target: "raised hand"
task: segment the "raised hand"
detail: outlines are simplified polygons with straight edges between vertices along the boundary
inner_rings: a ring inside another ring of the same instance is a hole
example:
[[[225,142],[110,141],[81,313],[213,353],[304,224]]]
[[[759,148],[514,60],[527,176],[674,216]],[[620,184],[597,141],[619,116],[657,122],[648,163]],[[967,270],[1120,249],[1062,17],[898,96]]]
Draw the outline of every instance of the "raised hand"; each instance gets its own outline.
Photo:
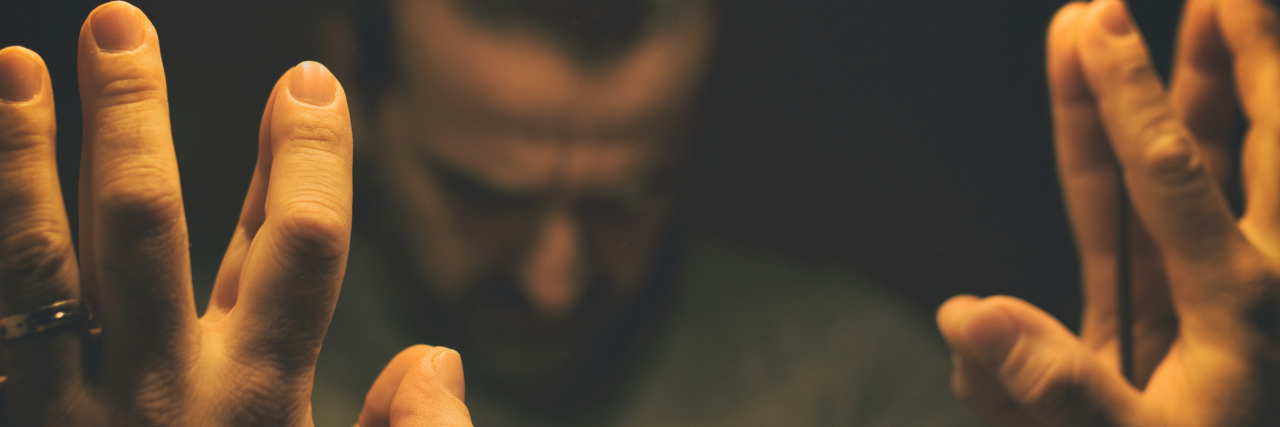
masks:
[[[1190,0],[1183,15],[1173,79],[1167,91],[1150,63],[1147,49],[1124,4],[1117,0],[1100,0],[1063,6],[1048,31],[1048,66],[1060,175],[1081,258],[1086,310],[1079,338],[1038,308],[1011,297],[955,297],[939,309],[938,322],[954,354],[953,390],[994,426],[1231,426],[1280,424],[1280,296],[1280,21],[1274,8],[1260,0]],[[1120,373],[1115,314],[1116,181],[1122,173],[1134,208],[1133,265],[1135,292],[1135,385],[1126,381]],[[1239,104],[1250,124],[1240,160],[1242,184],[1230,182],[1229,144]],[[1224,199],[1224,188],[1241,184],[1246,200],[1245,213],[1237,219]]]
[[[81,162],[79,260],[74,250],[56,176],[54,103],[47,71],[39,55],[15,46],[0,51],[0,249],[0,318],[11,319],[55,302],[82,299],[93,312],[93,325],[78,322],[59,324],[44,331],[11,329],[0,346],[5,373],[4,416],[10,426],[68,426],[309,425],[312,372],[345,269],[350,229],[352,140],[345,93],[325,67],[308,61],[284,73],[268,100],[261,126],[258,163],[235,235],[224,259],[206,316],[197,319],[191,290],[186,223],[170,131],[165,79],[156,31],[140,10],[116,1],[96,8],[82,28],[79,46],[79,75],[85,135]],[[72,312],[34,314],[33,318],[77,317]],[[228,140],[226,149],[251,146]],[[89,333],[88,326],[100,326],[100,333]]]

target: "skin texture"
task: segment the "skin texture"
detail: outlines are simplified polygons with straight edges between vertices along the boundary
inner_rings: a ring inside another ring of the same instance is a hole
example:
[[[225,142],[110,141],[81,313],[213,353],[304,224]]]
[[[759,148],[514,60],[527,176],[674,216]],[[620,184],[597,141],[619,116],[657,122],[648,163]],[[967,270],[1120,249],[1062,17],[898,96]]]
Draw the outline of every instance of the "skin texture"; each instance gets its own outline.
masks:
[[[53,153],[55,127],[47,72],[36,54],[14,46],[0,56],[0,103],[1,183],[0,314],[16,313],[81,294],[94,309],[100,333],[86,334],[69,327],[6,344],[7,425],[310,425],[309,391],[316,354],[332,311],[345,263],[351,222],[351,132],[344,91],[322,65],[307,62],[286,73],[273,91],[263,116],[258,165],[236,230],[221,267],[205,317],[196,319],[191,293],[185,224],[170,132],[158,36],[141,11],[119,2],[104,5],[92,13],[81,36],[80,74],[86,126],[81,185],[81,252],[74,255],[56,177]],[[678,116],[701,62],[705,26],[698,25],[692,34],[701,42],[691,49],[667,36],[628,64],[581,76],[549,47],[515,37],[550,66],[541,76],[562,79],[574,89],[555,95],[589,101],[572,109],[603,115],[575,124],[573,135],[618,137],[585,151],[555,152],[572,160],[536,165],[546,171],[568,164],[570,173],[552,183],[534,181],[535,189],[555,187],[560,213],[581,194],[631,197],[631,189],[653,170],[675,119],[654,110]],[[460,358],[450,349],[413,347],[394,360],[372,391],[364,423],[468,425]],[[580,275],[572,274],[580,253],[563,233],[575,226],[561,214],[542,246],[553,248],[521,269],[545,282],[530,289],[537,304],[553,316],[573,305]],[[667,203],[650,203],[636,234],[651,235],[663,216]],[[503,56],[493,48],[511,50],[509,39],[478,47],[491,60]],[[641,260],[612,271],[621,276],[638,276]],[[668,65],[673,56],[686,65],[672,76]],[[614,262],[631,263],[633,251],[613,255]],[[652,98],[654,85],[669,87]],[[630,91],[605,90],[621,85]]]
[[[343,89],[320,64],[304,63],[284,73],[266,105],[259,144],[259,163],[205,318],[196,318],[191,294],[185,225],[156,31],[139,10],[118,1],[94,10],[81,33],[79,74],[85,121],[79,255],[73,249],[54,164],[55,122],[48,72],[37,54],[14,46],[0,53],[0,317],[65,299],[84,298],[94,307],[99,334],[66,327],[3,343],[4,423],[15,426],[172,425],[309,425],[311,370],[341,282],[350,230],[351,132]],[[1175,78],[1166,91],[1152,70],[1141,37],[1118,0],[1064,6],[1049,31],[1049,70],[1062,180],[1084,263],[1087,312],[1080,338],[1034,307],[1010,297],[956,297],[939,309],[938,323],[955,353],[954,389],[994,426],[1276,425],[1278,415],[1267,410],[1277,393],[1280,265],[1280,167],[1275,166],[1280,114],[1280,51],[1276,10],[1257,0],[1191,0],[1182,26]],[[370,391],[361,425],[468,425],[460,358],[449,349],[416,345],[395,358]],[[1109,265],[1117,161],[1132,196],[1138,227],[1136,254],[1139,387],[1124,383],[1116,367]],[[1223,201],[1231,114],[1237,102],[1250,123],[1240,164],[1247,210],[1238,219]]]
[[[463,381],[461,360],[457,352],[446,348],[418,345],[404,350],[393,359],[378,377],[368,395],[357,425],[361,427],[405,427],[428,426],[455,427],[472,426],[469,414],[463,403],[465,396],[465,386]]]
[[[324,66],[308,61],[286,72],[274,88],[264,112],[258,148],[259,159],[238,226],[224,260],[206,316],[197,319],[192,296],[182,198],[169,126],[166,89],[157,33],[143,13],[127,3],[111,2],[94,10],[79,35],[79,73],[85,136],[81,167],[79,255],[73,247],[56,173],[54,102],[45,65],[36,53],[16,46],[0,51],[0,138],[0,317],[23,312],[63,299],[85,298],[94,311],[97,333],[66,327],[2,343],[4,373],[3,426],[177,425],[298,426],[311,424],[310,395],[313,367],[334,306],[345,267],[350,230],[352,141],[345,92]]]
[[[1048,31],[1048,72],[1054,116],[1059,171],[1082,262],[1086,308],[1081,336],[1076,336],[1044,312],[1016,298],[957,296],[938,311],[938,323],[954,354],[953,390],[993,426],[1221,426],[1276,425],[1280,420],[1274,404],[1278,392],[1280,287],[1280,166],[1276,150],[1280,139],[1280,42],[1276,9],[1260,0],[1190,0],[1186,5],[1178,39],[1177,58],[1170,86],[1166,89],[1152,67],[1145,45],[1124,4],[1116,0],[1070,3],[1061,9]],[[1136,386],[1121,377],[1115,331],[1114,266],[1116,178],[1121,172],[1135,211],[1133,241]],[[1228,149],[1236,113],[1242,110],[1249,124],[1240,161],[1242,183],[1231,182]],[[1241,184],[1247,205],[1238,218],[1225,203],[1224,188]]]

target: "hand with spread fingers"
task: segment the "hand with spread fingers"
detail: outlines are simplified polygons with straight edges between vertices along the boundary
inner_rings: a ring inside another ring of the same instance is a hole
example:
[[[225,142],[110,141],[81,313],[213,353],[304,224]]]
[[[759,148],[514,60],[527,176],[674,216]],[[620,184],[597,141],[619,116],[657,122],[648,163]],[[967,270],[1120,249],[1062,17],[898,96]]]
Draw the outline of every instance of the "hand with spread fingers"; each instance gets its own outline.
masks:
[[[191,425],[294,426],[311,424],[310,396],[314,366],[335,302],[345,267],[350,232],[352,140],[345,93],[334,77],[321,65],[307,61],[285,73],[268,100],[261,126],[257,166],[235,234],[222,264],[206,315],[198,319],[192,296],[186,224],[169,122],[166,83],[156,31],[142,12],[128,3],[112,2],[95,9],[81,30],[78,56],[84,132],[79,191],[79,255],[73,247],[56,172],[54,99],[45,65],[38,55],[19,46],[0,50],[0,320],[4,373],[4,418],[9,426],[186,426]]]
[[[1167,90],[1151,65],[1146,45],[1123,3],[1117,0],[1066,4],[1053,21],[1048,32],[1048,68],[1060,176],[1081,259],[1086,304],[1080,337],[1034,306],[1010,297],[955,297],[939,308],[938,322],[954,354],[953,390],[994,426],[1280,426],[1280,230],[1280,22],[1275,8],[1262,0],[1190,0],[1184,7],[1172,79]],[[1117,183],[1121,177],[1132,201],[1131,251],[1133,294],[1133,384],[1122,377],[1117,330]],[[1232,182],[1230,151],[1238,110],[1249,123],[1239,165],[1241,183]],[[1238,218],[1226,203],[1225,192],[1238,185],[1245,198],[1244,214]]]

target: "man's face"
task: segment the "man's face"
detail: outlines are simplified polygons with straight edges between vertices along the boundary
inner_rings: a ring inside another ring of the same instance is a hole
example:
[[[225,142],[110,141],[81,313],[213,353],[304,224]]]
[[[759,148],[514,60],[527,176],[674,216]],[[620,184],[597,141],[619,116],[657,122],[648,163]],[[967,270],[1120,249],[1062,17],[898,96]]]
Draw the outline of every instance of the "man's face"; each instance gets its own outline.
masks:
[[[706,7],[644,36],[634,49],[603,65],[584,66],[540,34],[520,26],[498,29],[478,23],[445,0],[403,0],[394,3],[401,81],[388,92],[380,120],[385,140],[378,152],[406,242],[436,298],[493,322],[539,324],[542,332],[586,333],[596,326],[570,326],[575,323],[608,321],[610,310],[618,311],[642,289],[662,238],[678,183],[671,173],[683,158],[685,123],[709,42],[712,21]],[[492,340],[555,340],[541,332],[513,335]]]

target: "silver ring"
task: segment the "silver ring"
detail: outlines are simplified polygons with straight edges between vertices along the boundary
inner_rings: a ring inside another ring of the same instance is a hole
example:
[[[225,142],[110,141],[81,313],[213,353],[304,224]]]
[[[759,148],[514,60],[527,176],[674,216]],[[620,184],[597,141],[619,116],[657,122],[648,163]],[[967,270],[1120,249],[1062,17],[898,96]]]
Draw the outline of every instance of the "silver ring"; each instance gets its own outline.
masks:
[[[0,337],[11,340],[64,326],[81,323],[91,317],[87,305],[78,299],[69,299],[50,304],[28,312],[11,315],[0,319]]]

